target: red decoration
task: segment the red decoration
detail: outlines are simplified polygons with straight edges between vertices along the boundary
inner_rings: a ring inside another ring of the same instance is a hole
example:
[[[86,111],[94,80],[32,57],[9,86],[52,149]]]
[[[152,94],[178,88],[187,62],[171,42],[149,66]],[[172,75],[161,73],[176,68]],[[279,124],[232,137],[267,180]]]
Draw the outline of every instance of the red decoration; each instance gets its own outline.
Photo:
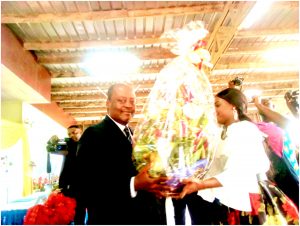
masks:
[[[204,48],[207,44],[204,40],[201,39],[197,41],[198,42],[193,45],[193,50],[195,51],[200,48]],[[203,59],[199,60],[201,61],[195,66],[197,66],[199,70],[201,70],[203,61]]]
[[[64,196],[61,192],[53,191],[49,196],[47,200],[44,204],[39,204],[32,207],[28,209],[27,213],[24,220],[24,225],[62,225],[69,224],[74,219],[76,203],[75,199]]]
[[[285,212],[294,220],[298,220],[299,218],[299,213],[297,212],[297,208],[291,200],[287,197],[286,196],[287,200],[282,206]]]
[[[261,203],[261,198],[260,194],[252,193],[250,193],[250,200],[252,208],[251,216],[252,215],[257,215],[259,214],[259,210]]]
[[[236,210],[232,210],[234,211],[229,212],[227,216],[228,224],[229,225],[240,225],[240,211]]]

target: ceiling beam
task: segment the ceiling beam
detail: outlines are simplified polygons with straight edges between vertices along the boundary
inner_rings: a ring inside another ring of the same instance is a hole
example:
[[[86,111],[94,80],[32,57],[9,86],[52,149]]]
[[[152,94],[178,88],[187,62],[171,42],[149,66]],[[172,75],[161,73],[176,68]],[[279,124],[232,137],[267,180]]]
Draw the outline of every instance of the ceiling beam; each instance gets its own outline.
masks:
[[[267,49],[279,48],[298,47],[299,43],[298,41],[288,41],[290,42],[282,41],[277,42],[259,43],[259,45],[254,46],[246,45],[241,48],[237,49],[232,48],[228,48],[226,52],[224,52],[222,56],[235,55],[247,55],[256,54],[256,55],[264,53]],[[84,52],[70,52],[56,53],[52,53],[48,55],[42,54],[37,54],[38,60],[39,63],[48,65],[53,64],[78,64],[84,62],[86,57],[88,56],[88,52]],[[154,48],[138,49],[131,49],[125,50],[133,54],[141,60],[145,61],[146,60],[172,59],[178,56],[174,54],[169,50],[165,48],[153,47]],[[80,71],[75,77],[84,76],[84,72]],[[62,77],[68,77],[65,75],[59,75]],[[69,76],[71,75],[69,71]],[[101,51],[98,52],[101,53]]]
[[[81,108],[85,107],[87,108],[94,107],[105,106],[106,102],[106,99],[85,100],[77,101],[76,101],[75,99],[72,101],[67,101],[57,102],[57,103],[60,107],[65,109],[66,108],[75,108],[79,107]],[[143,98],[137,97],[136,105],[144,105],[147,101],[147,96],[141,97]]]
[[[239,26],[246,17],[255,4],[256,3],[247,1],[245,2],[231,2],[233,3],[227,2],[233,5],[237,8],[229,7],[224,11],[223,16],[219,20],[216,25],[214,30],[208,42],[208,49],[211,54],[211,62],[214,68],[222,55],[230,45],[233,40],[235,35],[237,32]],[[227,32],[221,32],[226,28]]]
[[[223,12],[225,7],[226,1],[212,1],[208,3],[203,3],[199,5],[190,6],[186,6],[166,7],[153,9],[131,10],[126,10],[122,9],[118,10],[93,11],[85,12],[77,12],[55,13],[37,13],[25,14],[1,13],[1,23],[9,24],[12,23],[48,23],[63,22],[82,21],[105,20],[121,20],[129,18],[151,17],[164,15],[167,16],[173,16],[187,14],[199,14],[199,12],[204,14],[206,13]],[[273,3],[272,7],[290,7],[294,8],[299,7],[299,3],[296,1],[277,1],[279,2]]]
[[[104,109],[104,110],[97,112],[69,112],[69,114],[73,116],[74,118],[91,117],[96,117],[100,115],[103,115],[107,114],[107,109]],[[143,109],[141,108],[142,109],[137,109],[135,110],[135,114],[141,114]]]
[[[94,118],[89,116],[85,117],[76,117],[77,122],[80,124],[87,126],[95,124],[100,122],[101,118],[102,118],[106,115],[105,111],[104,113],[97,114]],[[271,90],[264,90],[264,91],[261,95],[262,98],[279,98],[283,99],[286,91],[291,90],[291,88],[283,88],[285,89],[275,90],[277,89]],[[134,128],[137,124],[144,116],[141,111],[141,113],[139,114],[135,114],[134,119],[133,117],[129,124],[129,125],[133,127]],[[249,113],[251,113],[250,109],[249,108]]]
[[[71,113],[91,113],[107,111],[107,107],[105,106],[99,106],[95,107],[84,107],[74,108],[76,107],[72,108],[64,108],[64,112]],[[143,106],[144,105],[138,104],[136,104],[136,110],[142,110]]]
[[[275,65],[270,63],[264,62],[257,62],[255,63],[227,63],[229,64],[222,63],[218,63],[216,67],[209,73],[206,73],[209,75],[214,73],[215,72],[222,71],[222,73],[227,73],[224,71],[237,70],[243,70],[247,71],[243,73],[249,73],[249,71],[253,71],[257,70],[262,71],[275,71],[276,73],[276,70],[282,71],[283,67],[289,70],[298,71],[299,71],[299,66],[290,64],[277,64]],[[139,69],[139,73],[142,74],[140,79],[143,79],[143,74],[147,74],[152,75],[152,73],[154,77],[159,76],[159,72],[166,66],[161,64],[156,66],[151,67],[141,68]],[[54,79],[65,79],[65,77],[71,77],[70,79],[77,77],[78,73],[79,72],[73,71],[75,72],[55,71],[50,71],[53,80]],[[82,72],[81,76],[89,76],[86,72]]]
[[[70,77],[70,78],[81,77],[89,76],[90,75],[86,72],[80,70],[74,71],[68,71],[62,70],[56,71],[50,70],[51,76],[54,79],[58,79],[62,78],[64,79]],[[150,74],[154,76],[158,73],[164,68],[165,64],[154,64],[156,65],[143,66],[139,68],[138,73],[141,74],[141,79],[143,78],[143,74],[144,75]]]
[[[60,101],[77,100],[99,100],[105,98],[106,100],[106,98],[102,93],[100,94],[78,94],[80,95],[72,94],[67,95],[69,94],[60,95],[52,94],[51,97],[51,101]],[[140,97],[139,98],[143,97],[147,97],[150,91],[150,89],[146,90],[148,91],[143,91],[141,93],[138,89],[136,92],[136,96]]]
[[[273,36],[292,35],[299,35],[299,28],[297,27],[293,28],[289,28],[283,29],[285,28],[280,29],[272,28],[274,29],[269,29],[251,30],[239,30],[235,36],[234,38],[236,39],[239,38],[255,38],[269,36]]]
[[[268,80],[262,81],[258,81],[255,79],[248,80],[243,82],[243,87],[249,89],[258,88],[256,89],[265,90],[291,88],[296,88],[299,83],[299,78],[293,78],[295,79]],[[75,106],[75,105],[74,101],[87,100],[99,101],[100,102],[94,105],[96,106],[100,106],[104,104],[106,99],[105,97],[103,101],[103,96],[98,94],[79,95],[73,94],[68,95],[64,94],[66,95],[52,95],[51,99],[56,102],[63,101],[65,105],[68,100]],[[228,86],[228,80],[218,83],[212,84],[213,92],[216,92]],[[136,93],[137,97],[137,103],[139,103],[140,98],[145,99],[147,99],[148,96],[151,91],[151,89],[149,89],[142,92],[138,92]],[[85,106],[86,103],[80,103],[81,105],[79,106]],[[60,107],[64,107],[61,105],[60,103]]]
[[[51,80],[49,72],[43,67],[37,63],[35,58],[33,54],[29,51],[24,51],[24,50],[20,42],[9,28],[4,25],[1,25],[1,46],[6,48],[1,48],[1,63],[5,69],[8,80],[10,78],[16,81],[20,81],[19,85],[24,84],[24,87],[19,86],[15,87],[16,91],[10,90],[6,90],[9,92],[19,92],[21,88],[25,95],[25,90],[27,91],[31,90],[33,91],[27,94],[32,95],[32,101],[28,99],[26,100],[30,103],[49,103],[50,99],[51,87]],[[9,87],[3,87],[6,89]]]
[[[250,89],[257,89],[262,91],[262,96],[266,95],[265,94],[264,95],[265,89],[269,96],[271,95],[268,93],[272,92],[274,97],[275,96],[276,96],[279,91],[280,93],[282,89],[284,91],[288,90],[295,89],[299,87],[299,79],[294,79],[296,80],[284,81],[279,82],[277,81],[255,82],[244,82],[243,85],[243,90]],[[228,83],[221,83],[219,84],[214,84],[213,90],[216,92],[220,91],[228,87]]]
[[[60,95],[65,94],[69,92],[75,95],[79,95],[85,92],[90,93],[99,92],[100,89],[105,93],[111,84],[110,83],[92,82],[93,83],[88,82],[85,84],[80,82],[77,84],[74,82],[72,86],[58,85],[52,87],[51,91],[52,95]],[[239,74],[238,76],[244,78],[244,81],[253,82],[265,81],[284,80],[299,79],[299,72],[273,73],[264,73],[258,72],[260,73],[251,73]],[[238,75],[219,74],[221,75],[212,76],[214,75],[209,76],[209,80],[211,84],[218,83],[225,83],[234,78]],[[155,83],[155,79],[150,81],[143,81],[141,84],[140,81],[131,81],[132,86],[140,90],[147,89],[151,89]]]
[[[176,40],[171,38],[165,38],[155,37],[153,38],[149,38],[117,40],[101,40],[81,41],[59,42],[24,42],[23,47],[27,50],[40,50],[47,51],[55,49],[57,50],[62,49],[92,49],[99,48],[116,47],[120,48],[121,47],[140,46],[147,45],[156,45],[171,44],[176,42]],[[253,38],[269,36],[295,35],[299,35],[299,28],[296,27],[292,29],[272,29],[250,30],[242,30],[238,31],[234,38]],[[210,35],[206,38],[208,38],[212,35]]]
[[[95,92],[100,91],[98,90],[105,91],[105,93],[108,89],[112,84],[113,83],[104,83],[99,81],[98,83],[96,82],[89,83],[88,81],[87,84],[86,84],[79,82],[77,87],[76,82],[72,83],[72,86],[52,86],[51,91],[52,94],[58,94],[61,92],[72,92],[72,93],[88,91]],[[150,89],[152,88],[155,81],[156,80],[147,81],[143,81],[141,84],[141,81],[134,80],[130,82],[131,86],[133,86],[134,89]]]
[[[101,115],[106,114],[107,110],[107,106],[101,105],[96,107],[92,107],[70,108],[64,108],[64,112],[69,113],[74,117],[76,118],[81,117],[92,117]],[[268,97],[272,96],[283,95],[288,91],[294,88],[295,87],[281,87],[283,88],[266,89],[262,90],[262,92],[261,97],[268,96]],[[144,108],[144,104],[137,104],[136,107],[136,114],[144,113],[143,112]],[[218,90],[215,90],[214,94],[215,94],[222,89]],[[245,90],[245,89],[246,88],[242,89]]]
[[[229,47],[225,53],[223,53],[222,57],[225,56],[231,56],[250,55],[258,55],[263,54],[267,51],[271,49],[280,48],[288,48],[295,47],[295,49],[298,48],[299,44],[299,41],[280,41],[276,42],[269,42],[265,43],[259,42],[261,43],[255,43],[255,45],[244,45],[238,49],[232,48]]]
[[[297,72],[276,73],[271,73],[253,72],[251,73],[229,74],[225,74],[213,75],[209,77],[209,80],[211,84],[226,82],[235,78],[236,77],[242,77],[244,80],[244,82],[253,82],[268,81],[287,80],[299,79],[299,73]]]
[[[193,6],[187,6],[167,7],[155,9],[129,10],[123,10],[125,9],[117,10],[94,11],[84,12],[77,12],[55,13],[45,13],[19,14],[1,14],[1,23],[7,23],[5,24],[14,23],[47,23],[64,22],[83,21],[106,20],[121,20],[129,18],[138,18],[158,16],[164,15],[165,16],[173,16],[187,14],[199,14],[199,12],[204,13],[222,12],[224,7],[224,2],[212,2]]]
[[[87,52],[64,52],[62,53],[54,53],[47,55],[43,54],[39,54],[37,55],[38,59],[38,62],[42,64],[76,64],[83,63],[86,59],[87,58],[89,53]],[[131,49],[123,51],[125,52],[129,52],[133,54],[138,58],[141,60],[152,60],[167,59],[176,57],[176,55],[172,53],[169,49],[164,48],[152,47],[154,48],[136,49]],[[100,53],[104,51],[97,51],[99,52],[92,52],[95,53]],[[106,50],[105,50],[106,53],[108,51]]]
[[[287,67],[292,66],[296,66],[292,63],[289,64],[285,63],[276,63],[276,65],[266,62],[251,62],[247,63],[229,63],[227,64],[223,63],[217,64],[216,68],[214,68],[218,70],[225,69],[239,69],[248,68],[249,70],[260,69],[265,69],[266,71],[270,69],[276,70],[274,69],[278,68],[279,69],[285,66]],[[299,67],[298,68],[299,70]]]
[[[44,43],[38,42],[25,42],[23,45],[25,50],[44,50],[44,51],[56,49],[92,49],[96,48],[119,47],[124,47],[137,46],[161,44],[170,43],[174,43],[176,39],[168,38],[161,38],[157,37],[155,38],[130,39],[120,40],[100,40],[94,41],[96,40],[86,41],[81,41],[59,42],[46,42],[48,43],[42,42]]]

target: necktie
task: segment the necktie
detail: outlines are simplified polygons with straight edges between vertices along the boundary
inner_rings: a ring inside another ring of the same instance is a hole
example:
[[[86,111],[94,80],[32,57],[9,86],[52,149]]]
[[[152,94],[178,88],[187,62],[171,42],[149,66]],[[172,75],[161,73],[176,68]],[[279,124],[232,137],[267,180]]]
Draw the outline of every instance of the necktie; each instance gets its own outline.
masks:
[[[128,127],[127,126],[124,128],[124,132],[126,136],[130,143],[132,143],[130,132]]]

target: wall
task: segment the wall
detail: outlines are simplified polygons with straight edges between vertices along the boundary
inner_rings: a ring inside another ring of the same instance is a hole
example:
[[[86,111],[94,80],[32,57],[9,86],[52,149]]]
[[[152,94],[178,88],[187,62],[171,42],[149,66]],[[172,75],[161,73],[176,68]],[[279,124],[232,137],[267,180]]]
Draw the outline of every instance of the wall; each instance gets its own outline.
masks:
[[[33,192],[32,180],[39,177],[48,178],[59,175],[63,159],[63,156],[55,155],[51,156],[52,170],[52,174],[47,174],[46,169],[47,155],[46,146],[47,142],[52,135],[56,135],[62,138],[67,137],[67,132],[65,128],[43,113],[31,105],[17,101],[1,101],[1,140],[0,163],[0,185],[1,192],[0,204],[8,202],[30,194]]]

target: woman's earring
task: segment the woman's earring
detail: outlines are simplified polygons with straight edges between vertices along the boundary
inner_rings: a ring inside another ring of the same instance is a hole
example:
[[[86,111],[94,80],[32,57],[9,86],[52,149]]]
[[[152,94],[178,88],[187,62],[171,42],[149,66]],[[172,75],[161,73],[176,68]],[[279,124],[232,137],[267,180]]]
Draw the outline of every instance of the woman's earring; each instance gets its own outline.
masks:
[[[237,108],[233,108],[233,116],[235,121],[238,121],[238,113],[236,109]]]

